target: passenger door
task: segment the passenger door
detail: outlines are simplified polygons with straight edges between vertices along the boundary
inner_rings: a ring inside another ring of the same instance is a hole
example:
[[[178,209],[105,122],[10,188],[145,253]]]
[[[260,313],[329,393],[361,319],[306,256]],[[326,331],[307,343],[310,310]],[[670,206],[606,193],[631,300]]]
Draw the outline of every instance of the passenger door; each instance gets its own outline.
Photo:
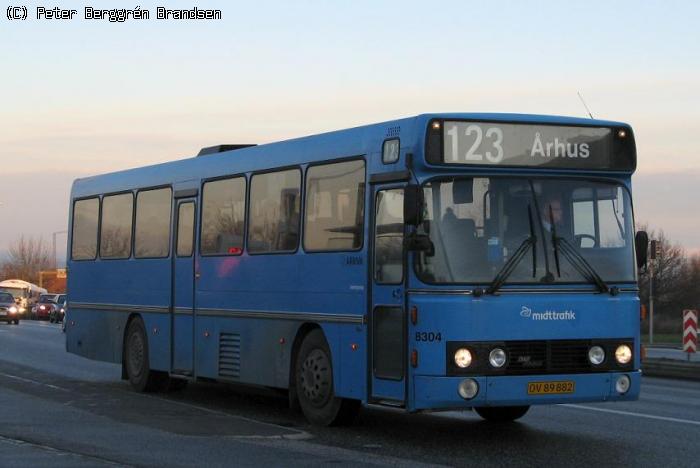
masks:
[[[171,369],[174,374],[192,375],[194,358],[194,314],[195,246],[195,228],[197,216],[197,204],[195,198],[177,199],[175,221],[175,236],[173,252],[173,296],[172,319],[172,358]]]
[[[404,184],[393,184],[374,187],[373,197],[374,203],[373,210],[372,253],[372,268],[370,278],[372,294],[372,304],[370,314],[369,341],[371,345],[371,396],[373,400],[393,404],[401,404],[405,403],[407,370],[406,325],[406,317],[404,305],[405,277],[403,240],[404,236],[403,207]]]

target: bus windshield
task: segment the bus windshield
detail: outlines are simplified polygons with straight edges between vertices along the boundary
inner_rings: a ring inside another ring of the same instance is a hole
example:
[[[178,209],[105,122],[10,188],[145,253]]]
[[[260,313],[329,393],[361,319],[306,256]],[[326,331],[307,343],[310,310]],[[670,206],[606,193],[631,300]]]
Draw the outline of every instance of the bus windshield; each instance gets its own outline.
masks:
[[[12,295],[15,299],[26,297],[25,290],[20,288],[0,287],[0,292],[8,293]]]
[[[628,191],[620,184],[579,179],[546,179],[503,177],[479,177],[475,178],[452,178],[433,180],[424,185],[426,212],[418,231],[429,236],[434,245],[434,255],[420,254],[416,256],[415,270],[422,281],[434,284],[491,283],[512,256],[523,256],[504,269],[513,268],[505,284],[588,283],[592,280],[576,258],[582,258],[606,282],[633,282],[637,280],[634,259],[632,208]]]

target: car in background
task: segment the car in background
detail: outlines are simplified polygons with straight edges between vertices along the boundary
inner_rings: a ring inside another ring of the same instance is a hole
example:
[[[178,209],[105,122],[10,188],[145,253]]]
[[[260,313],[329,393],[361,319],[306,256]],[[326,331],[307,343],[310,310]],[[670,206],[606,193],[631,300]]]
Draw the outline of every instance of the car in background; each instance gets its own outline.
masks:
[[[49,322],[54,323],[63,322],[65,314],[67,303],[67,294],[60,294],[58,297],[56,306],[50,311],[49,316]]]
[[[16,304],[15,299],[11,293],[0,292],[0,321],[4,321],[9,324],[19,324],[20,317],[19,306]]]
[[[33,318],[40,320],[49,320],[50,313],[58,307],[58,303],[59,294],[42,294],[39,298],[36,305],[35,309],[33,309]]]

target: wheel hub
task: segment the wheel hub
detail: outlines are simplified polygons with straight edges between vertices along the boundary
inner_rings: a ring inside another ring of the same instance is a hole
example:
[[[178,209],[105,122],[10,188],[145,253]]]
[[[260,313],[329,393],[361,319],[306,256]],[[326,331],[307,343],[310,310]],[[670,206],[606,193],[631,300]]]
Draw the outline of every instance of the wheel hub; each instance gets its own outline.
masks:
[[[142,338],[139,333],[134,333],[130,336],[129,349],[129,367],[135,377],[141,374],[143,367],[144,345]]]
[[[321,406],[326,402],[330,395],[331,383],[332,375],[328,357],[325,352],[319,349],[312,350],[303,362],[301,367],[300,374],[302,391],[308,400],[315,405]]]

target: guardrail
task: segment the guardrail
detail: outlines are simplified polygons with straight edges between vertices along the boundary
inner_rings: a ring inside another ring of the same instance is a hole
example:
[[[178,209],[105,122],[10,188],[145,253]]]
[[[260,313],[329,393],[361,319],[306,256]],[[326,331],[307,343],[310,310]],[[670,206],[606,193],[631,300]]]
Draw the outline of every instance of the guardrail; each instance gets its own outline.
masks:
[[[647,358],[642,361],[642,374],[648,376],[674,378],[700,381],[700,363],[696,362],[686,362],[678,360],[662,358]]]

